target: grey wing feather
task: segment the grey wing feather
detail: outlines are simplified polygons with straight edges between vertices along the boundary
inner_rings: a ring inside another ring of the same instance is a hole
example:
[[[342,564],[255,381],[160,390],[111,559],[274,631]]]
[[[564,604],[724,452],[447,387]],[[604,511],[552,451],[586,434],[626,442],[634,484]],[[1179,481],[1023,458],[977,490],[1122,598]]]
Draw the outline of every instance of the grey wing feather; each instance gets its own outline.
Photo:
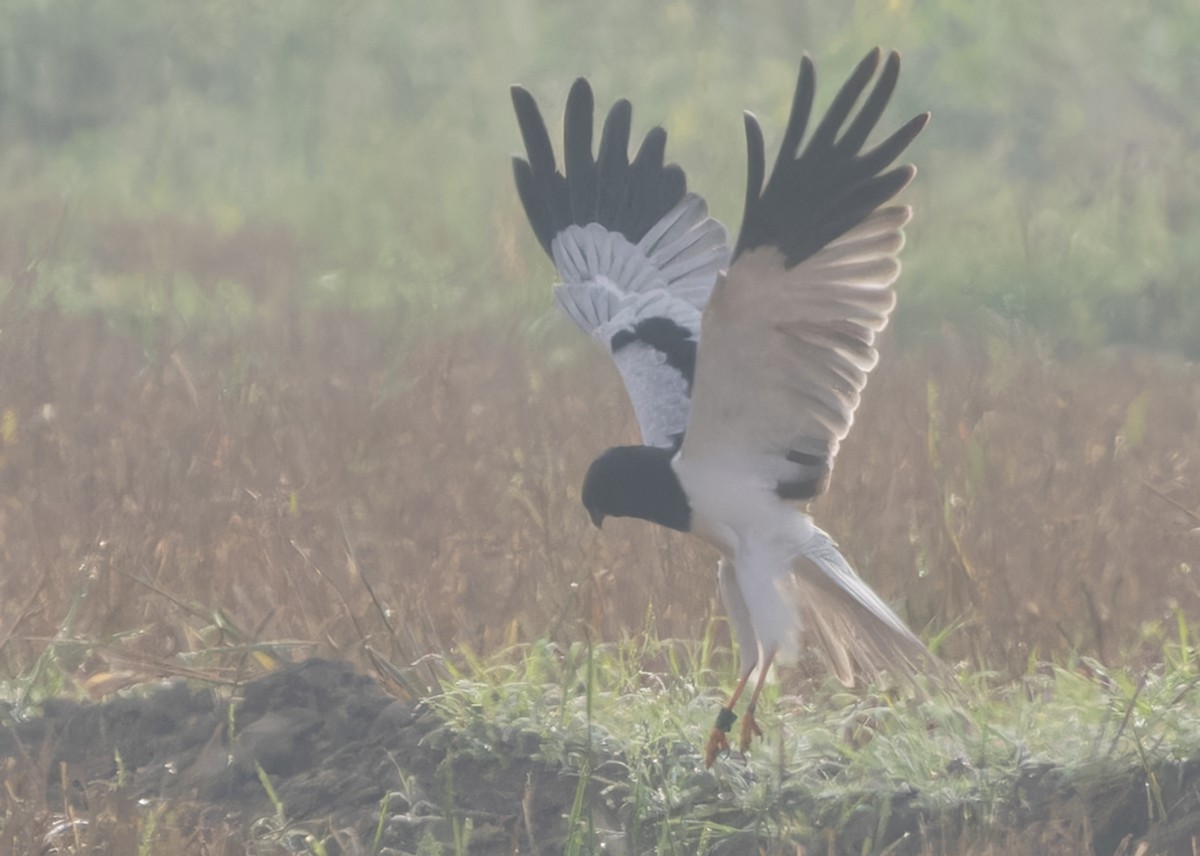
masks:
[[[598,159],[591,154],[593,97],[586,81],[581,79],[570,90],[564,124],[564,172],[559,172],[546,127],[531,95],[519,87],[513,87],[513,100],[529,159],[514,158],[514,177],[532,228],[553,260],[562,282],[553,289],[559,306],[580,329],[606,347],[623,378],[645,445],[677,447],[687,426],[701,313],[721,271],[728,266],[731,253],[726,229],[709,215],[704,198],[686,191],[686,178],[680,167],[662,162],[666,133],[653,128],[631,163],[628,157],[630,114],[629,102],[616,102],[604,124]]]
[[[762,131],[753,116],[745,117],[749,158],[746,210],[733,261],[711,295],[704,314],[704,339],[699,349],[692,415],[682,453],[685,459],[716,460],[737,457],[782,499],[809,500],[824,490],[841,441],[847,434],[868,376],[878,358],[873,339],[882,330],[896,301],[892,286],[899,274],[898,255],[911,210],[902,206],[882,207],[916,175],[914,166],[889,167],[928,122],[928,114],[917,115],[872,150],[862,148],[890,98],[899,72],[899,56],[893,52],[884,62],[877,48],[865,57],[844,84],[806,144],[800,148],[813,103],[815,72],[807,56],[802,63],[788,126],[770,179],[763,185],[765,166]],[[852,109],[878,70],[876,83],[851,120]]]
[[[692,361],[699,330],[702,311],[661,287],[639,294],[622,293],[616,285],[602,275],[582,281],[561,283],[553,290],[558,304],[573,321],[608,351],[621,376],[635,412],[643,442],[648,446],[676,447],[687,426],[690,410],[691,368],[672,361],[674,349],[644,340],[639,334],[647,323],[670,324],[677,334],[678,344],[686,348],[690,344]]]
[[[911,215],[907,207],[890,207],[873,213],[866,221],[793,268],[787,270],[777,249],[762,246],[742,255],[719,284],[705,312],[705,338],[699,350],[696,394],[684,452],[693,456],[719,456],[735,449],[760,462],[762,479],[779,486],[810,483],[828,471],[850,427],[869,373],[879,359],[873,343],[876,333],[884,327],[896,300],[892,286],[899,273],[898,252],[903,243],[901,228]]]
[[[657,290],[702,311],[721,272],[729,263],[730,251],[725,227],[707,215],[707,205],[700,196],[690,193],[635,245],[618,232],[611,231],[596,223],[568,226],[557,234],[551,244],[551,253],[562,282],[555,290],[560,306],[582,331],[591,335],[625,305],[623,300]],[[698,332],[698,314],[693,331]]]
[[[678,446],[686,429],[689,417],[692,368],[701,315],[701,311],[660,288],[642,295],[626,299],[622,308],[606,323],[597,329],[601,341],[607,343],[610,354],[621,375],[636,416],[643,442],[647,445],[673,448]],[[655,325],[674,331],[674,338],[660,339],[642,334]]]
[[[580,329],[606,348],[618,368],[635,412],[643,442],[650,446],[677,447],[688,423],[695,348],[699,337],[702,309],[723,265],[728,263],[729,249],[723,225],[709,217],[703,198],[690,193],[636,245],[596,223],[565,228],[552,240],[552,254],[563,281],[553,289],[559,307]],[[669,332],[666,337],[648,335],[655,329]]]
[[[702,197],[689,193],[680,204],[659,221],[637,245],[666,283],[671,294],[702,310],[706,304],[720,272],[728,267],[731,253],[726,230],[720,222],[708,216],[707,206]]]

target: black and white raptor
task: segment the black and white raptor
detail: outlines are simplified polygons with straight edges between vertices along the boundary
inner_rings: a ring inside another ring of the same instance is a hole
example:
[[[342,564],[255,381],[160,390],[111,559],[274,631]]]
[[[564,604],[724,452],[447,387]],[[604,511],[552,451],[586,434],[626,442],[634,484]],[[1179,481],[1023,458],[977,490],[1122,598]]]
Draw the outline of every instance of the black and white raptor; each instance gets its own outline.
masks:
[[[531,94],[515,85],[511,94],[528,157],[513,159],[517,189],[533,230],[562,278],[554,293],[565,314],[609,352],[625,383],[645,445],[610,448],[594,460],[583,483],[582,501],[597,526],[608,516],[632,516],[698,535],[721,551],[717,585],[740,651],[740,680],[719,714],[707,747],[707,764],[726,748],[735,705],[755,670],[759,672],[742,722],[741,749],[760,731],[753,715],[770,664],[795,655],[804,636],[816,642],[842,682],[887,671],[910,680],[937,663],[922,643],[850,567],[831,538],[815,525],[801,505],[823,492],[877,355],[873,342],[895,304],[898,258],[911,208],[887,203],[915,177],[913,165],[890,166],[928,122],[929,113],[916,116],[874,147],[863,150],[897,83],[900,56],[875,49],[858,64],[802,147],[816,89],[813,62],[805,55],[779,154],[766,185],[763,135],[757,119],[747,112],[748,181],[742,227],[731,253],[724,226],[708,216],[705,200],[688,190],[683,170],[664,161],[666,133],[656,126],[629,161],[631,104],[621,99],[609,111],[593,157],[593,96],[587,80],[578,79],[569,92],[564,119],[564,168],[560,173],[544,121]],[[856,112],[856,105],[874,77],[875,83]]]

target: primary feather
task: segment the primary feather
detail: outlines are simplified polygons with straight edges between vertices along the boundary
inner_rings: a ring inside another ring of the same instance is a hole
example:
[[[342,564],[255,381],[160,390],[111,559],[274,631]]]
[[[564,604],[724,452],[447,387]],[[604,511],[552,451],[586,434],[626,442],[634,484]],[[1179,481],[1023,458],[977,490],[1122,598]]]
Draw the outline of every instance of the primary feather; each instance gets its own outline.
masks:
[[[793,108],[774,170],[766,186],[762,187],[762,131],[748,113],[746,123],[750,162],[746,211],[732,265],[716,286],[702,318],[705,340],[698,353],[697,382],[683,456],[692,460],[727,456],[735,449],[786,499],[810,499],[824,490],[841,441],[847,435],[869,374],[879,358],[873,344],[896,302],[892,285],[900,274],[898,256],[911,209],[899,206],[879,208],[916,175],[911,165],[884,172],[927,122],[928,114],[917,116],[875,149],[860,152],[896,84],[900,60],[893,52],[859,114],[838,134],[879,63],[878,50],[865,57],[844,85],[803,151],[798,151],[812,104],[816,78],[810,59],[802,62]]]
[[[513,100],[529,159],[514,158],[514,172],[519,194],[535,234],[554,263],[561,281],[553,290],[559,307],[580,329],[606,348],[620,372],[637,418],[644,444],[676,449],[686,429],[701,316],[719,272],[727,266],[730,254],[725,227],[709,216],[704,198],[686,191],[686,176],[678,166],[664,163],[666,134],[660,127],[650,130],[632,163],[628,158],[631,112],[628,101],[617,101],[604,123],[597,158],[592,155],[593,94],[586,80],[578,79],[569,93],[564,120],[564,172],[559,172],[546,126],[531,94],[513,86]]]

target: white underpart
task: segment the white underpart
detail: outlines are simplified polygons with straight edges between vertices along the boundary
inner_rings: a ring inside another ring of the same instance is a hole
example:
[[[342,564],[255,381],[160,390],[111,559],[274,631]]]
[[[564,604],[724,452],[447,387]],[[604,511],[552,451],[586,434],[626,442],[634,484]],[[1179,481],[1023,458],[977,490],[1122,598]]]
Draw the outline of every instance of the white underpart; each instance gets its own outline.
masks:
[[[738,647],[743,665],[742,674],[752,669],[761,656],[748,609],[737,581],[735,567],[728,558],[722,557],[718,563],[717,573],[719,598],[730,621],[735,641]]]
[[[803,549],[815,529],[808,515],[778,498],[762,476],[756,476],[752,460],[731,458],[721,462],[694,462],[677,455],[673,464],[692,505],[692,531],[715,546],[729,560],[719,571],[719,590],[725,610],[733,623],[745,671],[765,654],[795,654],[802,629],[791,582],[791,558]]]
[[[776,661],[784,663],[793,661],[799,652],[803,628],[790,560],[803,551],[814,530],[810,517],[792,509],[792,520],[780,522],[770,529],[759,528],[741,541],[741,547],[734,556],[734,564],[737,570],[735,580],[747,608],[759,651],[758,662],[773,651]]]
[[[721,458],[691,459],[679,452],[672,461],[672,465],[691,504],[692,514],[692,531],[735,561],[744,541],[787,525],[796,511],[793,506],[779,499],[774,490],[772,460],[765,456],[749,454],[736,449]]]
[[[929,662],[925,647],[883,600],[856,575],[829,536],[813,525],[808,515],[793,509],[790,524],[771,532],[759,527],[746,532],[732,558],[722,558],[718,567],[718,591],[739,648],[740,677],[751,675],[774,653],[774,664],[793,662],[807,639],[815,644],[843,684],[852,685],[858,675],[873,679],[888,669],[898,678],[913,677]]]

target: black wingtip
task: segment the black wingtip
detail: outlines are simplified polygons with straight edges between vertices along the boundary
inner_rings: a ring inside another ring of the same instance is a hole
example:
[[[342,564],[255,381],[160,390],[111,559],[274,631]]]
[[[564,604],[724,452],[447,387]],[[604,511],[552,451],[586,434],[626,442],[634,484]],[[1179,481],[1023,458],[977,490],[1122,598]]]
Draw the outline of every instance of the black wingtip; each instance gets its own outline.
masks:
[[[537,181],[528,162],[519,156],[512,156],[513,175],[519,198],[526,213],[527,218],[533,231],[540,244],[548,255],[552,255],[551,242],[554,234],[553,217],[542,194],[537,190]]]
[[[809,142],[808,148],[818,147],[823,148],[833,144],[836,136],[861,94],[877,71],[882,53],[878,47],[868,53],[857,65],[835,96]],[[879,110],[880,114],[890,97],[891,89],[886,87]],[[880,84],[886,83],[886,76],[880,76]]]
[[[876,173],[890,165],[911,143],[929,123],[930,114],[926,112],[913,117],[889,137],[874,148],[862,154],[859,158],[859,165],[865,175]]]
[[[632,113],[632,106],[628,100],[619,98],[610,109],[602,128],[596,163],[596,220],[601,223],[614,223],[625,203],[628,195],[627,183],[629,178],[629,147]]]
[[[815,67],[811,58],[806,53],[802,58],[788,121],[777,159],[776,168],[786,159],[795,158],[805,132],[815,96]]]
[[[520,132],[527,151],[529,163],[536,174],[548,170],[552,173],[555,169],[555,159],[552,145],[543,119],[534,97],[526,90],[518,85],[511,88],[511,94]]]
[[[564,112],[564,157],[568,159],[577,154],[590,160],[591,152],[592,125],[594,110],[594,99],[591,87],[586,78],[581,77],[576,79],[569,91]],[[573,152],[572,147],[579,148],[580,152]]]
[[[900,66],[900,55],[892,50],[884,61],[881,49],[873,48],[858,63],[839,90],[809,140],[797,154],[812,102],[816,76],[810,57],[803,57],[789,122],[774,169],[763,187],[758,149],[763,133],[751,116],[747,119],[748,159],[747,202],[734,256],[759,246],[775,246],[782,251],[787,267],[793,267],[851,228],[901,190],[916,173],[911,166],[885,171],[929,122],[929,113],[919,114],[870,151],[860,150],[878,123],[895,89]],[[873,78],[876,82],[856,114],[855,106]]]
[[[798,74],[800,79],[811,79],[815,84],[815,62],[812,57],[808,52],[804,52],[801,57],[799,70]]]
[[[842,134],[835,145],[851,154],[858,152],[879,120],[893,93],[899,77],[899,54],[892,52],[883,66],[869,95],[851,124]]]
[[[511,97],[527,155],[525,166],[514,165],[514,174],[519,193],[533,229],[548,252],[554,235],[568,226],[596,222],[636,243],[679,203],[686,194],[686,175],[677,165],[665,163],[666,132],[658,126],[648,132],[632,162],[628,158],[631,109],[628,100],[618,100],[609,111],[603,127],[598,155],[592,156],[594,98],[587,78],[576,78],[568,94],[564,118],[563,173],[559,172],[545,122],[532,95],[519,84],[510,86]]]
[[[745,248],[743,244],[751,233],[746,227],[749,215],[761,196],[765,174],[765,149],[763,132],[755,115],[749,111],[745,111],[743,117],[747,151],[747,181],[744,208],[746,213],[734,255],[739,255]]]
[[[532,229],[548,255],[551,251],[551,241],[557,229],[559,201],[558,183],[562,180],[558,174],[554,151],[543,119],[534,97],[521,85],[511,85],[510,93],[520,132],[526,151],[527,159],[515,157],[513,161],[514,178],[519,195]]]
[[[569,223],[586,223],[594,219],[596,207],[596,167],[592,152],[594,101],[591,86],[585,78],[579,77],[573,84],[568,95],[564,116],[563,156],[570,202]]]

